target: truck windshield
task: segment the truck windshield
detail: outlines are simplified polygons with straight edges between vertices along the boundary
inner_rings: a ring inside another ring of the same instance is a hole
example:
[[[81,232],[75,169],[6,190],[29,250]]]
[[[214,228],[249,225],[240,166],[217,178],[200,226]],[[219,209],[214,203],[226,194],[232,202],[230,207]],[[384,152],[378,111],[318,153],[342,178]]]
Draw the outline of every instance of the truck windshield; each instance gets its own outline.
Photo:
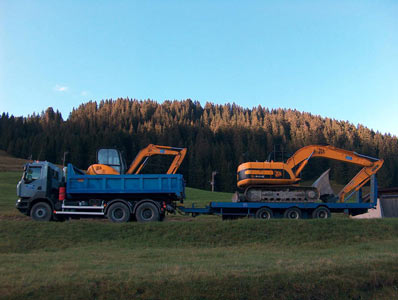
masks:
[[[26,171],[24,177],[24,181],[27,183],[29,183],[35,180],[40,178],[41,174],[41,167],[34,167],[30,166]]]

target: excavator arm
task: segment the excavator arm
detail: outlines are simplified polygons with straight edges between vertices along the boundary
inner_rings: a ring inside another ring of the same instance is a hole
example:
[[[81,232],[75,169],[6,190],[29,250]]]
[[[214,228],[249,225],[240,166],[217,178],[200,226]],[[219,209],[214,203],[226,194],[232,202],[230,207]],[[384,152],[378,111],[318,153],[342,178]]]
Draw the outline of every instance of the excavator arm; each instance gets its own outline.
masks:
[[[383,160],[362,155],[355,152],[345,150],[329,146],[311,145],[299,149],[293,156],[289,158],[286,164],[291,170],[295,169],[294,174],[297,178],[311,157],[322,157],[330,159],[349,163],[361,166],[363,167],[359,173],[339,192],[339,198],[340,202],[344,202],[344,199],[347,193],[357,191],[370,180],[370,177],[378,171],[382,166],[384,161]]]
[[[175,174],[185,157],[187,150],[186,148],[179,148],[166,146],[162,146],[150,144],[139,152],[131,164],[129,168],[126,172],[126,174],[139,174],[142,169],[145,165],[149,157],[156,155],[170,155],[175,156],[166,174]]]

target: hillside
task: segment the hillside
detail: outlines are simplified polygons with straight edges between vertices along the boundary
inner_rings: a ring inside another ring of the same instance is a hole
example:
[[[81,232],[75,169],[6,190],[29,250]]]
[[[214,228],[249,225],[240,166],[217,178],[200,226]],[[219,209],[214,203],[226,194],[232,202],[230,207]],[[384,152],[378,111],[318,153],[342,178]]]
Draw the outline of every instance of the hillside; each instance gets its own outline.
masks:
[[[22,172],[24,164],[28,162],[28,160],[24,159],[16,158],[2,150],[0,150],[0,172],[7,171],[18,171]]]
[[[190,100],[180,101],[166,101],[161,104],[150,100],[142,101],[127,99],[85,103],[73,110],[68,119],[64,120],[59,112],[49,108],[40,115],[33,115],[26,118],[17,118],[4,113],[0,118],[0,148],[17,157],[38,159],[61,163],[64,152],[68,152],[67,160],[84,169],[96,161],[96,150],[102,147],[117,147],[123,151],[129,164],[138,152],[150,143],[188,148],[188,153],[179,171],[184,175],[189,186],[203,189],[208,188],[212,171],[218,171],[216,181],[218,191],[232,192],[235,187],[236,168],[240,163],[248,161],[264,161],[270,152],[277,150],[273,160],[282,160],[302,147],[311,144],[327,144],[385,160],[384,166],[378,174],[381,187],[398,186],[398,139],[389,135],[384,135],[362,126],[288,109],[269,109],[261,106],[250,109],[233,104],[219,105],[208,103],[203,107],[198,103]],[[304,180],[314,179],[327,169],[331,168],[331,178],[341,184],[347,183],[359,170],[344,164],[316,158],[311,160],[302,173]],[[143,171],[151,172],[162,167],[161,160],[154,159]]]

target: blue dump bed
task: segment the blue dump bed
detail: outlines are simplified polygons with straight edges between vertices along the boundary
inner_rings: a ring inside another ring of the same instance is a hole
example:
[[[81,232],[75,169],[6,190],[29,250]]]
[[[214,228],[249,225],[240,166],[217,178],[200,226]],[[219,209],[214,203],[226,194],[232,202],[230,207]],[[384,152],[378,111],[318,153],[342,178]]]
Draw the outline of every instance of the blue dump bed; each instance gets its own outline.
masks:
[[[66,180],[66,192],[69,198],[75,195],[94,194],[99,194],[103,195],[110,194],[160,194],[165,194],[172,195],[176,198],[181,199],[186,195],[184,194],[185,186],[183,176],[179,174],[168,175],[164,174],[152,174],[130,175],[87,175],[83,172],[75,167],[71,164],[68,165]]]

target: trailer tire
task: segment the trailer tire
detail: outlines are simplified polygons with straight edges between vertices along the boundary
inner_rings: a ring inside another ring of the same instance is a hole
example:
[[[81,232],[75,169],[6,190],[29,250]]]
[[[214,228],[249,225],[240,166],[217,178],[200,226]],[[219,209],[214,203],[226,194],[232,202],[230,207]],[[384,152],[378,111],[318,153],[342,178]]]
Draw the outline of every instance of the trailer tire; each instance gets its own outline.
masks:
[[[312,218],[317,219],[326,219],[331,217],[331,215],[330,211],[327,207],[321,206],[314,210],[312,214]]]
[[[45,202],[39,202],[35,204],[34,204],[30,212],[30,214],[33,220],[38,221],[50,221],[52,217],[52,210],[49,204]]]
[[[160,213],[158,208],[155,204],[148,202],[143,202],[137,209],[135,214],[138,222],[149,222],[160,221]]]
[[[295,207],[291,207],[293,208],[289,208],[284,212],[283,217],[289,219],[301,219],[302,217],[302,213],[300,209]]]
[[[116,223],[120,223],[127,222],[130,220],[130,216],[131,216],[129,208],[124,204],[119,202],[112,204],[108,210],[107,216],[109,220]]]
[[[269,219],[273,218],[273,213],[271,209],[264,207],[260,209],[256,212],[255,218],[260,219],[268,220]]]

